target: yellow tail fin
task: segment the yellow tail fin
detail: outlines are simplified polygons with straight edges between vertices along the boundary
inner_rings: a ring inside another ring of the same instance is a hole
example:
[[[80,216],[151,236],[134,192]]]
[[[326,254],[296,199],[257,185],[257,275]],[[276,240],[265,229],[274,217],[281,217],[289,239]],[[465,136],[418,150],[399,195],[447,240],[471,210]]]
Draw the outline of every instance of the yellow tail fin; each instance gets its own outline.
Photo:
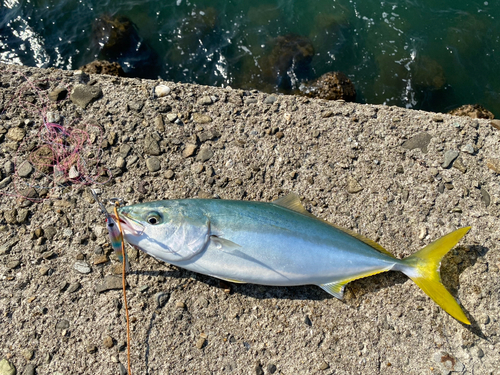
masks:
[[[403,262],[410,268],[402,271],[409,277],[432,299],[448,313],[453,317],[459,321],[466,324],[471,324],[457,302],[444,286],[441,282],[439,270],[442,258],[456,245],[465,234],[469,231],[470,227],[465,227],[448,234],[435,241],[416,253],[404,259]]]

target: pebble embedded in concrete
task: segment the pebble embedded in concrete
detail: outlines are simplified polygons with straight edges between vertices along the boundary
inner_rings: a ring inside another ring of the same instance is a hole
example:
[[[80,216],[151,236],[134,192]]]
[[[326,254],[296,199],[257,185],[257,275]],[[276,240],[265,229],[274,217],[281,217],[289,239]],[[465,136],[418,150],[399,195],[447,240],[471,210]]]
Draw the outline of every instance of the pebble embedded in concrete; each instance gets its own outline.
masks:
[[[353,178],[354,177],[349,176],[347,179],[347,191],[352,194],[355,194],[363,190],[363,187],[359,184],[360,183]]]
[[[4,358],[0,362],[0,375],[16,375],[16,371],[17,373],[15,366],[8,360]]]
[[[182,154],[186,158],[191,156],[194,155],[195,152],[197,148],[198,147],[194,144],[189,144],[189,143],[185,145],[185,148]]]
[[[194,123],[204,124],[212,122],[213,120],[211,116],[201,113],[193,113],[192,115]]]
[[[147,169],[151,172],[156,172],[160,170],[161,169],[161,165],[160,161],[156,156],[155,158],[154,156],[147,159],[146,162]]]
[[[202,147],[199,152],[197,156],[196,160],[203,162],[207,161],[212,158],[212,157],[214,154],[213,150],[212,150],[208,147]]]
[[[111,290],[118,290],[122,289],[122,278],[118,276],[110,275],[104,277],[104,279],[101,283],[97,285],[96,290],[99,294],[100,293]],[[122,265],[118,265],[121,270]]]
[[[444,160],[442,166],[444,168],[448,168],[459,155],[459,152],[455,150],[449,150],[445,152],[444,156]]]
[[[26,134],[26,132],[23,128],[13,127],[8,130],[6,137],[11,140],[17,142],[21,142],[24,138]]]
[[[403,143],[401,147],[411,150],[418,148],[424,153],[428,153],[428,146],[432,138],[432,137],[429,133],[425,132],[422,132],[417,134]]]
[[[103,346],[109,349],[110,347],[111,349],[114,345],[114,341],[112,337],[108,335],[108,336],[105,337],[103,341]]]
[[[19,177],[25,178],[30,176],[34,169],[30,162],[26,161],[23,161],[19,167],[18,165],[17,171],[17,175],[18,173]]]
[[[471,155],[473,155],[475,151],[473,146],[471,144],[467,144],[460,150],[463,152],[465,152]]]
[[[144,141],[144,153],[150,155],[155,156],[159,156],[161,152],[160,146],[157,141],[157,140],[152,137],[152,136],[148,134],[145,138]]]
[[[88,263],[87,263],[84,261],[78,261],[74,263],[73,268],[78,272],[84,274],[88,274],[91,272],[91,268]]]
[[[209,105],[213,103],[213,102],[210,96],[203,96],[198,100],[198,104],[205,105]]]

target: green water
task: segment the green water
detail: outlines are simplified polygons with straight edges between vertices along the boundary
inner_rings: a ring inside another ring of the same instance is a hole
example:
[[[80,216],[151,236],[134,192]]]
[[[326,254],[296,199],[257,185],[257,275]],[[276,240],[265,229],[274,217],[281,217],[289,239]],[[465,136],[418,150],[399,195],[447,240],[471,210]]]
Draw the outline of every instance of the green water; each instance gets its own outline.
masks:
[[[99,57],[100,49],[95,37],[95,19],[105,14],[126,16],[135,24],[143,46],[139,56],[126,56],[119,61],[126,67],[139,66],[133,73],[144,76],[148,73],[176,81],[277,91],[279,83],[268,76],[274,62],[269,58],[279,36],[294,34],[308,38],[314,49],[310,70],[294,84],[297,88],[301,78],[315,78],[326,72],[339,70],[348,75],[355,84],[360,102],[379,103],[435,111],[446,111],[464,104],[481,104],[500,117],[500,80],[497,73],[500,69],[499,41],[500,35],[500,7],[491,1],[423,0],[392,1],[350,0],[252,1],[138,1],[132,0],[82,1],[30,1],[4,0],[0,13],[0,61],[9,63],[74,69]],[[148,62],[154,62],[154,68],[148,67]]]

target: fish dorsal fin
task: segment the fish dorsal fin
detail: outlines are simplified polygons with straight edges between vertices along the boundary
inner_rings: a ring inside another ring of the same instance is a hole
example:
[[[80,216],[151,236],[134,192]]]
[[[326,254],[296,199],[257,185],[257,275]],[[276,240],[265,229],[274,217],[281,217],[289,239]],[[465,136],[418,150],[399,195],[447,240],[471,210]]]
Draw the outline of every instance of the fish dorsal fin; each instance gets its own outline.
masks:
[[[385,249],[378,243],[370,239],[352,231],[348,229],[343,228],[319,218],[308,212],[302,204],[298,195],[294,193],[291,193],[272,202],[272,203],[289,209],[310,217],[312,217],[325,223],[363,242],[378,251],[382,253],[391,257],[394,257],[390,252]]]
[[[308,212],[302,204],[298,195],[294,193],[291,193],[274,201],[272,203],[289,209],[300,213],[306,215],[311,216],[315,216]]]

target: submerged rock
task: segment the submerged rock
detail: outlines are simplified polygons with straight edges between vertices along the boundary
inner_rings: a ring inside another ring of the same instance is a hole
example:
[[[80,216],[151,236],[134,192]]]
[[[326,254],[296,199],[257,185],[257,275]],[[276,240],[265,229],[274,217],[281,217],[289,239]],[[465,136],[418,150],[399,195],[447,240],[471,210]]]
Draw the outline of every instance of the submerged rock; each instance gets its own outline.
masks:
[[[80,70],[88,74],[103,74],[115,76],[124,76],[125,74],[123,69],[118,62],[111,62],[104,60],[96,60],[79,68]]]
[[[356,91],[353,83],[343,72],[328,72],[317,79],[310,82],[304,83],[300,86],[300,94],[310,97],[331,100],[335,100],[342,99],[346,101],[355,101],[356,97]]]
[[[157,78],[159,71],[159,61],[157,53],[152,49],[146,41],[141,38],[136,27],[131,20],[124,16],[118,15],[114,16],[104,15],[96,19],[92,27],[94,46],[100,49],[99,55],[100,59],[118,63],[123,69],[126,75],[147,78]]]
[[[413,84],[417,87],[421,89],[434,90],[439,90],[443,88],[446,84],[446,80],[443,67],[435,60],[430,58],[426,56],[420,56],[422,57],[417,57],[414,63],[410,65],[411,69]]]
[[[310,78],[312,73],[311,64],[315,51],[311,41],[306,37],[294,34],[288,34],[286,35],[277,37],[274,41],[274,46],[268,58],[268,62],[263,69],[264,76],[273,81],[279,89],[289,90],[297,86],[300,81]]]
[[[478,104],[471,105],[467,104],[452,110],[447,113],[457,116],[467,116],[472,118],[487,119],[493,119],[494,117],[493,113],[488,110],[482,106]]]

